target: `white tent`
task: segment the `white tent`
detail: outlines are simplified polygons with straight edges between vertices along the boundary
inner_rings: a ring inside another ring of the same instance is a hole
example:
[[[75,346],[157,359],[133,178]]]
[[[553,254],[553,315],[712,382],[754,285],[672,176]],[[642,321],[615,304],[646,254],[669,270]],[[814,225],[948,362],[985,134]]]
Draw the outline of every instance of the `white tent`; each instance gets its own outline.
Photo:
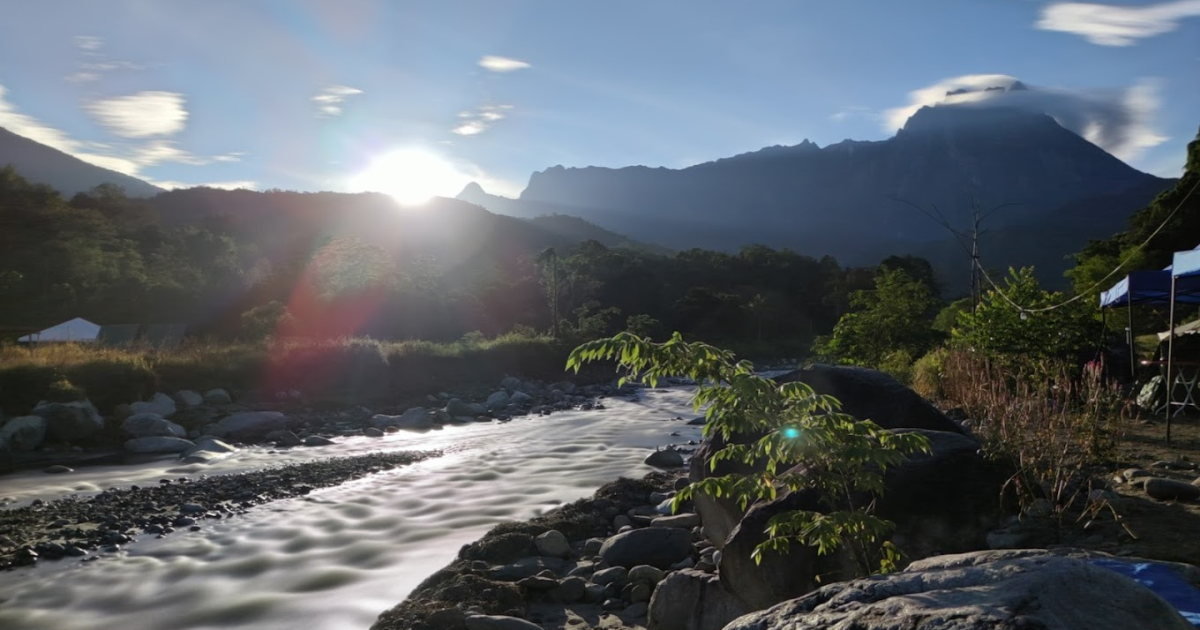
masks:
[[[51,342],[74,342],[89,343],[96,342],[100,332],[101,326],[80,318],[75,319],[56,325],[41,331],[20,337],[17,342],[26,343]]]

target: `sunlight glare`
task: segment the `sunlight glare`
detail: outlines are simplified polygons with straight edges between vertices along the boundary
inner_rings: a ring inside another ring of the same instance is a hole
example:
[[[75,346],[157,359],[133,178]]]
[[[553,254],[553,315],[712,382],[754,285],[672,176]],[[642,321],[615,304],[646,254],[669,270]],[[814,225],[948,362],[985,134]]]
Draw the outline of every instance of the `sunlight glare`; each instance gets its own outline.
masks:
[[[415,205],[425,203],[435,196],[453,197],[471,180],[441,156],[426,150],[415,148],[405,148],[391,151],[376,158],[369,166],[350,181],[352,190],[379,192],[390,196],[400,203]]]

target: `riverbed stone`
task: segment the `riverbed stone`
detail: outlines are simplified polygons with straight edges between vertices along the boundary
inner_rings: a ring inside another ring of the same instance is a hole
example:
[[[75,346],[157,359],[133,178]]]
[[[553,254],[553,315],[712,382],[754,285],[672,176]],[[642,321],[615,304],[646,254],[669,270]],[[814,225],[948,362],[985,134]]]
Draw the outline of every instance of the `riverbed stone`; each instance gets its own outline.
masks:
[[[144,454],[177,453],[183,452],[194,446],[193,442],[177,437],[153,436],[151,437],[133,438],[124,443],[125,450],[135,453]]]
[[[507,406],[509,402],[509,394],[505,391],[496,391],[486,399],[486,405],[491,411],[500,410]]]
[[[283,413],[276,411],[247,411],[233,414],[221,420],[216,424],[230,436],[236,439],[256,439],[264,436],[272,431],[286,429],[287,425],[287,418]]]
[[[541,626],[520,618],[506,616],[492,615],[474,615],[466,617],[466,624],[467,630],[542,630]]]
[[[380,429],[375,427],[367,427],[363,429],[363,435],[369,437],[383,437],[385,432]]]
[[[43,417],[34,415],[11,418],[0,426],[0,445],[5,445],[13,451],[33,451],[42,445],[47,431],[47,423]]]
[[[667,469],[683,467],[685,463],[682,454],[672,448],[658,450],[650,454],[644,461],[645,464],[653,467]]]
[[[292,431],[284,429],[280,429],[267,432],[262,438],[269,442],[273,442],[280,446],[286,446],[290,447],[302,445],[302,439]]]
[[[630,569],[628,575],[628,581],[636,583],[656,584],[664,578],[665,574],[663,570],[649,565],[639,565]]]
[[[985,551],[920,559],[901,572],[830,584],[810,594],[740,618],[725,626],[725,630],[789,630],[800,627],[813,630],[852,628],[859,630],[888,630],[898,628],[953,628],[957,630],[1124,630],[1130,628],[1153,628],[1157,630],[1186,630],[1192,627],[1173,607],[1144,586],[1123,575],[1079,559],[1057,556],[1037,550]]]
[[[656,517],[651,522],[651,527],[658,527],[677,528],[690,530],[701,525],[701,520],[699,515],[694,513],[685,513],[683,514]]]
[[[203,396],[205,404],[212,405],[227,405],[232,403],[232,398],[228,392],[225,389],[215,388],[205,392]]]
[[[182,407],[193,408],[198,407],[204,404],[204,397],[197,392],[190,390],[181,390],[175,393],[175,399]]]
[[[71,442],[93,438],[103,429],[104,423],[95,406],[86,400],[62,403],[42,403],[32,410],[32,415],[41,416],[46,422],[46,438],[55,440]]]
[[[566,536],[562,532],[555,530],[551,530],[541,534],[535,538],[535,543],[539,554],[543,556],[562,557],[567,557],[571,552],[570,544]]]
[[[613,566],[593,573],[591,581],[595,584],[605,586],[616,583],[620,583],[626,580],[628,571],[624,566]]]
[[[74,472],[74,469],[71,468],[64,465],[51,465],[42,470],[44,473],[53,474],[60,474]]]
[[[451,398],[445,405],[446,412],[455,417],[464,417],[473,418],[476,414],[474,407],[459,398]]]
[[[213,436],[201,436],[194,440],[194,446],[184,453],[189,454],[202,450],[217,453],[230,453],[238,451],[235,447]]]
[[[303,442],[304,446],[313,447],[328,446],[336,444],[333,440],[319,435],[310,435],[305,438]]]
[[[1200,487],[1182,481],[1160,478],[1148,478],[1143,485],[1144,489],[1151,498],[1162,501],[1189,501],[1200,498]]]
[[[169,417],[177,411],[177,407],[174,399],[162,392],[158,392],[153,395],[149,401],[139,401],[130,404],[131,411],[135,414],[146,413],[155,413],[165,418]]]
[[[718,576],[691,569],[670,572],[653,592],[649,605],[648,624],[652,630],[721,630],[728,623],[749,612],[750,608],[722,586]]]
[[[433,419],[427,409],[423,407],[415,407],[407,410],[402,414],[396,415],[375,414],[370,421],[371,425],[377,428],[395,427],[402,430],[422,431],[431,429],[434,425]]]
[[[690,555],[692,551],[691,531],[672,528],[646,528],[632,530],[609,538],[602,547],[598,555],[612,566],[635,566],[641,564],[647,564],[664,569]]]
[[[564,579],[555,587],[549,591],[548,596],[553,600],[562,603],[572,603],[582,600],[585,596],[588,584],[586,580],[581,577],[575,576],[571,576]]]
[[[133,414],[124,420],[120,427],[123,432],[135,438],[159,436],[178,437],[186,437],[188,431],[180,425],[164,418],[157,413],[144,412]]]

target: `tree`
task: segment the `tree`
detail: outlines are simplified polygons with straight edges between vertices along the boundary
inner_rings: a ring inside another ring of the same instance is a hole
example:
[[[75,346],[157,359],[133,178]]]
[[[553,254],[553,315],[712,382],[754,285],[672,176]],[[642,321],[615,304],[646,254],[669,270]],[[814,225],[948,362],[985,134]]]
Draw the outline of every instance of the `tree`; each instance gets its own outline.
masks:
[[[851,311],[839,320],[830,338],[819,340],[814,349],[818,354],[847,363],[879,367],[888,355],[899,352],[915,358],[924,354],[937,338],[930,325],[937,311],[938,303],[927,284],[914,279],[901,269],[881,269],[876,276],[874,289],[855,292],[851,297]]]
[[[550,310],[552,336],[556,339],[560,337],[560,325],[561,317],[559,313],[559,288],[560,280],[559,257],[553,247],[548,247],[538,254],[537,261],[542,266],[542,282],[546,289]]]
[[[683,488],[674,499],[675,509],[698,493],[736,499],[743,509],[756,500],[771,500],[784,488],[793,492],[816,491],[822,510],[796,510],[775,515],[767,524],[767,539],[752,552],[757,561],[767,552],[787,553],[792,543],[814,547],[821,556],[843,549],[864,573],[895,570],[901,553],[887,538],[894,524],[873,515],[874,499],[884,492],[883,476],[889,467],[899,464],[909,454],[929,450],[928,439],[917,433],[894,433],[839,412],[840,403],[831,397],[818,395],[804,383],[777,384],[755,374],[752,363],[736,360],[732,353],[700,342],[686,343],[678,332],[661,344],[627,333],[582,344],[571,352],[566,368],[577,371],[586,363],[599,360],[614,361],[627,373],[619,382],[644,382],[653,387],[662,378],[685,377],[699,384],[692,401],[696,410],[706,409],[705,436],[721,435],[728,446],[714,453],[709,463],[713,470],[722,460],[740,461],[761,472],[711,477]],[[748,444],[733,444],[735,436],[762,436]]]
[[[1032,365],[1041,360],[1071,358],[1088,348],[1094,341],[1098,324],[1092,316],[1092,304],[1083,300],[1067,303],[1068,297],[1059,292],[1041,289],[1034,275],[1033,269],[1028,267],[1017,270],[1011,269],[1003,287],[985,292],[975,312],[961,314],[952,332],[952,344],[1020,365]]]

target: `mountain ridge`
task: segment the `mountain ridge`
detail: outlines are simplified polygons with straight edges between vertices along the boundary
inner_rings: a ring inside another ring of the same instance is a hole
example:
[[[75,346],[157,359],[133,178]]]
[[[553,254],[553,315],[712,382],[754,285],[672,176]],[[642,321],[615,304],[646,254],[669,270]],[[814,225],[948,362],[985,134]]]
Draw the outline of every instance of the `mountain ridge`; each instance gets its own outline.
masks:
[[[68,198],[77,193],[86,192],[101,184],[111,183],[123,188],[129,197],[150,197],[165,190],[137,178],[92,164],[54,148],[0,127],[0,166],[11,165],[28,180],[51,186]]]

